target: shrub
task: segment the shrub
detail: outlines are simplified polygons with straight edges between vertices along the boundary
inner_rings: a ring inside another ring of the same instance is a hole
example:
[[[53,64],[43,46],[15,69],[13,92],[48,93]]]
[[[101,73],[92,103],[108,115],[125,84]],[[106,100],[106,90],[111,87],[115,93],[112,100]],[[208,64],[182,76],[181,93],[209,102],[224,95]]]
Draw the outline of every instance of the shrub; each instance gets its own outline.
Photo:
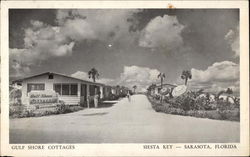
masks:
[[[23,106],[10,106],[9,111],[9,116],[13,118],[18,117],[19,117],[19,115],[23,114],[24,110],[25,112],[25,107]]]
[[[34,109],[30,110],[31,109],[27,110],[27,108],[22,105],[16,106],[10,106],[9,112],[9,116],[12,118],[16,118],[33,117],[39,117],[49,115],[57,114],[61,114],[68,113],[76,111],[83,109],[83,107],[79,106],[74,106],[64,105],[66,104],[62,101],[59,101],[59,103],[55,105],[53,105],[49,107],[43,107],[35,106]]]
[[[35,115],[34,111],[32,110],[24,110],[19,116],[19,118],[30,117],[34,117]]]
[[[171,105],[172,107],[177,108],[183,109],[185,111],[192,110],[196,108],[195,104],[195,100],[191,97],[190,96],[185,94],[186,95],[179,96],[179,97],[168,100],[168,101]]]
[[[208,93],[206,97],[198,97],[196,93],[194,92],[189,92],[175,98],[165,97],[163,102],[160,102],[157,95],[148,95],[148,98],[152,105],[152,108],[157,112],[162,112],[170,114],[184,115],[205,118],[224,120],[228,120],[239,121],[240,119],[240,106],[239,101],[235,101],[235,103],[231,103],[227,101],[223,100],[220,100],[210,101]]]
[[[67,113],[71,112],[71,111],[68,105],[65,105],[64,103],[62,104],[58,104],[56,108],[56,113],[59,114]]]

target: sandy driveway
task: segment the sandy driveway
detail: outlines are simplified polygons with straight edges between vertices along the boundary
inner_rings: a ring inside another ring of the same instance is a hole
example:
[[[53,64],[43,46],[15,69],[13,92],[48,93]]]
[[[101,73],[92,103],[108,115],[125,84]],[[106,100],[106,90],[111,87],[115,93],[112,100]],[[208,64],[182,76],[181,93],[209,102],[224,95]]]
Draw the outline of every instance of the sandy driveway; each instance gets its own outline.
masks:
[[[123,99],[110,108],[87,109],[73,113],[67,114],[49,116],[45,117],[16,119],[10,120],[10,142],[13,143],[162,143],[185,142],[189,143],[196,142],[212,142],[239,142],[240,122],[234,122],[213,120],[165,114],[163,113],[158,113],[153,110],[150,103],[144,95],[136,95],[132,97],[132,102],[128,102],[128,99]]]

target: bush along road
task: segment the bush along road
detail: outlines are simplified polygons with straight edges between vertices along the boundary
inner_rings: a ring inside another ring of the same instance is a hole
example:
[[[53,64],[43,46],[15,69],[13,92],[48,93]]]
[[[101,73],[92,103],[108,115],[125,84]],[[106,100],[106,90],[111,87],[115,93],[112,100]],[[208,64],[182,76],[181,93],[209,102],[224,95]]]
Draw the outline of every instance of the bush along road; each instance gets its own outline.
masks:
[[[206,98],[205,97],[201,98],[197,97],[197,98],[191,93],[187,93],[175,98],[166,98],[161,101],[159,97],[147,94],[148,99],[151,103],[152,104],[152,108],[157,112],[161,112],[169,114],[181,115],[186,116],[191,116],[201,118],[205,118],[221,120],[238,121],[239,123],[240,119],[240,105],[235,103],[231,103],[226,101],[220,100],[216,100],[212,102],[211,102]]]

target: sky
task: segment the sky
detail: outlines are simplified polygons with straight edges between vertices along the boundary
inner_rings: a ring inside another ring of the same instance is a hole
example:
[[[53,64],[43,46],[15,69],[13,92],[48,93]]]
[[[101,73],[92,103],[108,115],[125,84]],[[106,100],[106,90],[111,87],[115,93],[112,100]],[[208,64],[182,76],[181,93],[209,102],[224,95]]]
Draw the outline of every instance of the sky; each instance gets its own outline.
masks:
[[[184,83],[180,76],[183,70],[190,70],[192,74],[192,79],[188,81],[188,86],[193,89],[198,89],[202,88],[210,92],[217,92],[231,87],[235,93],[239,92],[239,9],[120,9],[88,9],[72,10],[62,9],[58,10],[48,9],[9,9],[9,34],[10,78],[11,80],[50,71],[65,74],[71,76],[89,80],[87,73],[93,67],[99,71],[100,76],[97,82],[113,85],[123,85],[131,88],[132,86],[137,85],[139,91],[144,91],[151,84],[160,82],[157,76],[160,72],[165,73],[166,77],[163,82],[179,85]]]

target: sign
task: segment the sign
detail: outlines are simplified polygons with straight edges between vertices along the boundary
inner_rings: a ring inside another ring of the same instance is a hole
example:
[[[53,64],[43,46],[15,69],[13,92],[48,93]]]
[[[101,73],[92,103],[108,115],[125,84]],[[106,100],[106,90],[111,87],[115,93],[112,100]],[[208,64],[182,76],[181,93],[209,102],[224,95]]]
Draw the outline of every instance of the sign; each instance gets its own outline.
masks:
[[[177,97],[183,94],[187,91],[187,86],[185,85],[182,85],[175,87],[172,92],[172,95],[175,97]]]
[[[28,93],[29,101],[29,105],[46,105],[58,103],[59,97],[58,99],[58,95],[55,91],[51,90],[44,90],[40,91],[32,91]]]

